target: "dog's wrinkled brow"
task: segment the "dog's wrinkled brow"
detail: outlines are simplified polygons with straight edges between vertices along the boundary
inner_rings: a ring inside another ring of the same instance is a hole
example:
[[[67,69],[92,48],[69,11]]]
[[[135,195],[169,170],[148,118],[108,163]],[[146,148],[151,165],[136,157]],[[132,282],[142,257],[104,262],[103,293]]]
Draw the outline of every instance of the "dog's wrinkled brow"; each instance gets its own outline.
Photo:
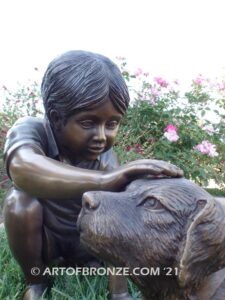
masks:
[[[157,187],[155,186],[148,187],[144,186],[141,186],[143,187],[139,187],[133,190],[130,190],[134,196],[142,197],[146,196],[144,195],[150,191],[154,190]],[[128,191],[129,193],[129,188]]]
[[[178,195],[176,195],[174,194],[174,190],[172,191],[168,189],[168,191],[165,186],[164,186],[163,190],[161,185],[155,184],[155,185],[140,187],[139,187],[137,191],[134,191],[132,196],[135,198],[140,201],[140,197],[142,199],[149,197],[153,197],[158,200],[161,204],[163,206],[167,209],[167,210],[176,212],[176,206],[175,206],[171,203],[168,203],[172,200],[176,199],[176,204],[177,205],[179,201],[178,199],[179,199]]]
[[[137,189],[139,190],[133,193],[133,197],[134,197],[138,200],[143,199],[148,197],[152,197],[159,201],[165,208],[169,208],[167,206],[167,201],[165,201],[164,197],[162,197],[161,193],[156,192],[159,190],[159,186],[153,186],[149,187],[149,185],[146,189],[146,186],[142,188]]]
[[[133,199],[134,197],[136,202],[137,201],[146,197],[153,197],[157,199],[164,207],[166,209],[177,214],[183,214],[188,215],[196,206],[198,199],[208,199],[209,195],[206,191],[190,181],[186,179],[182,178],[177,178],[175,179],[171,179],[141,180],[134,181],[128,188],[127,191]]]

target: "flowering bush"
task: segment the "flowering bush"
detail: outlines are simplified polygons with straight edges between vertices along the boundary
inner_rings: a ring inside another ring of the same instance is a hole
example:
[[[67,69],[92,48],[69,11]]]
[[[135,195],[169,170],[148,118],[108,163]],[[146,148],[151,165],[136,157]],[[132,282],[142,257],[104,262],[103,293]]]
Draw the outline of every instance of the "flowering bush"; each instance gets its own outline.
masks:
[[[178,80],[171,82],[160,77],[150,78],[149,73],[139,69],[131,73],[127,67],[127,63],[124,58],[120,58],[121,68],[123,75],[129,86],[132,101],[127,113],[122,122],[115,147],[122,163],[141,158],[154,158],[169,161],[183,169],[186,177],[191,179],[202,185],[206,185],[210,179],[214,179],[217,183],[221,184],[225,182],[225,88],[225,81],[212,82],[200,74],[193,80],[188,91],[182,93]],[[2,112],[0,112],[0,159],[2,159],[3,148],[6,132],[19,117],[26,115],[38,116],[43,114],[39,91],[39,85],[35,82],[28,87],[20,86],[16,93],[12,93],[4,87],[5,99]],[[6,180],[5,175],[1,172],[0,184]]]
[[[140,69],[134,72],[128,71],[126,59],[120,57],[121,69],[129,85],[132,98],[132,104],[126,116],[123,120],[119,135],[117,139],[116,149],[121,159],[121,162],[126,162],[134,159],[147,158],[153,158],[165,160],[175,164],[184,170],[185,176],[202,185],[207,185],[210,179],[214,179],[217,183],[222,185],[225,181],[225,81],[213,82],[199,74],[192,82],[188,91],[182,93],[178,80],[170,82],[160,77],[149,78],[149,74]]]
[[[41,101],[39,89],[39,85],[37,82],[33,82],[28,86],[19,86],[16,92],[12,92],[4,86],[2,87],[1,91],[4,96],[4,99],[2,107],[2,111],[0,111],[0,188],[8,185],[8,178],[3,168],[3,152],[6,134],[9,129],[14,123],[20,117],[28,115],[33,116],[43,115],[43,111]]]

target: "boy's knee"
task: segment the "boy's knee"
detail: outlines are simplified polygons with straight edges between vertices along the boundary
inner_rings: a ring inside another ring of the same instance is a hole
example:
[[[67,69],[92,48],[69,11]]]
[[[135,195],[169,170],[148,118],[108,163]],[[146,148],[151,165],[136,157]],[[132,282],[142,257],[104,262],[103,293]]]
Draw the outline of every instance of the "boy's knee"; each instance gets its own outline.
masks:
[[[15,189],[12,189],[7,195],[5,199],[3,212],[6,226],[8,222],[16,224],[15,222],[20,222],[25,223],[29,222],[31,224],[38,225],[38,223],[42,223],[42,207],[40,203],[37,199],[32,197],[26,193]]]

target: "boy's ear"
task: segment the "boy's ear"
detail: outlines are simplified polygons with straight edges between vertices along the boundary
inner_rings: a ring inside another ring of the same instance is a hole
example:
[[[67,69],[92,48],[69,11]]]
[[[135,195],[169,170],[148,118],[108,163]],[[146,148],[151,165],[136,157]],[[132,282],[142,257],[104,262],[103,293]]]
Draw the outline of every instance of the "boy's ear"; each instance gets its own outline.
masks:
[[[50,112],[50,121],[54,129],[58,131],[61,130],[62,126],[62,119],[58,112],[55,110],[53,108]]]

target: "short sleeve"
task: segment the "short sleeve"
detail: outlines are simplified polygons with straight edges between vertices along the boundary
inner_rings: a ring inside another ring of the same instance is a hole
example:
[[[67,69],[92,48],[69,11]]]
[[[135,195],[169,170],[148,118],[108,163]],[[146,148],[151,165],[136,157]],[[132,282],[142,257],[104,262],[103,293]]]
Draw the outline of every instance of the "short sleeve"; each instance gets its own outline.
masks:
[[[23,117],[17,121],[7,133],[5,145],[4,150],[4,160],[7,173],[10,177],[9,170],[9,164],[15,150],[24,145],[30,145],[34,148],[37,148],[43,151],[43,154],[46,153],[47,145],[47,138],[42,119],[31,117]]]

